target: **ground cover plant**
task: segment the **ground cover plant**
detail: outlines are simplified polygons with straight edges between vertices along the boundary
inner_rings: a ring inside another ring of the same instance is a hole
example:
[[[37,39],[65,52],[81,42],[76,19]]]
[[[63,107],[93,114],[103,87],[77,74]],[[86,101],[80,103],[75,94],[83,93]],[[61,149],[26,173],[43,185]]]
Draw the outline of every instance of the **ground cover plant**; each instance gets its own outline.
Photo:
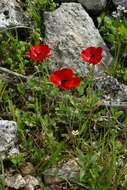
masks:
[[[54,10],[57,6],[53,1],[43,0],[37,0],[31,1],[21,1],[26,10],[32,17],[36,25],[35,29],[28,29],[29,35],[24,37],[23,32],[19,33],[18,29],[0,31],[0,66],[14,72],[10,81],[7,77],[0,79],[0,118],[3,119],[13,120],[17,122],[18,130],[18,135],[20,154],[10,159],[9,163],[16,171],[20,171],[22,165],[29,161],[34,165],[34,175],[39,176],[43,179],[48,168],[57,166],[60,163],[76,158],[80,169],[80,175],[71,182],[65,181],[68,185],[68,189],[72,189],[71,184],[77,184],[79,189],[98,190],[126,190],[127,188],[127,132],[127,113],[116,108],[111,108],[103,106],[100,101],[101,92],[93,89],[94,76],[93,75],[93,67],[100,62],[103,56],[103,49],[100,47],[88,47],[88,49],[83,49],[81,53],[81,59],[86,63],[91,65],[90,75],[84,78],[70,68],[61,68],[51,72],[48,66],[52,49],[44,42],[44,31],[42,31],[42,12],[45,10]],[[115,18],[110,16],[103,15],[98,18],[98,27],[101,33],[108,45],[114,58],[114,65],[113,69],[106,71],[111,75],[115,76],[121,82],[127,83],[126,54],[127,49],[126,32],[126,15],[119,18]],[[5,189],[4,182],[4,178],[1,177],[0,189]],[[8,161],[1,162],[2,174],[6,163]],[[51,189],[44,184],[44,189]],[[15,73],[19,74],[17,77]]]
[[[127,23],[127,13],[125,9],[125,7],[119,6],[118,5],[117,10],[113,11],[111,15],[109,16],[104,13],[102,16],[98,17],[98,25],[100,32],[110,48],[110,50],[114,57],[113,65],[113,70],[110,70],[110,73],[119,79],[120,81],[125,83],[126,85],[127,75],[126,65],[127,47],[127,35],[126,31]]]

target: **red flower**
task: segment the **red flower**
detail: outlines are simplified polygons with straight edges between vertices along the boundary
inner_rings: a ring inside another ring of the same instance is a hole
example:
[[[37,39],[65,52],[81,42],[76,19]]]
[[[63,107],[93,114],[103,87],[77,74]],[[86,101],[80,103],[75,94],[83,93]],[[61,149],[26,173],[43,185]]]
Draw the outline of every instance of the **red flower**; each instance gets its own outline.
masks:
[[[48,47],[48,45],[39,44],[39,45],[32,46],[31,50],[30,50],[25,54],[33,60],[36,61],[40,61],[45,59],[49,57],[51,49]]]
[[[90,47],[86,49],[81,52],[81,54],[83,61],[85,61],[89,63],[90,64],[99,64],[102,58],[103,49],[100,47],[95,48],[97,47]]]
[[[80,78],[78,77],[74,77],[73,74],[74,74],[72,70],[70,69],[65,68],[65,69],[58,70],[51,73],[50,77],[50,81],[53,83],[62,90],[66,90],[73,89],[80,85]]]

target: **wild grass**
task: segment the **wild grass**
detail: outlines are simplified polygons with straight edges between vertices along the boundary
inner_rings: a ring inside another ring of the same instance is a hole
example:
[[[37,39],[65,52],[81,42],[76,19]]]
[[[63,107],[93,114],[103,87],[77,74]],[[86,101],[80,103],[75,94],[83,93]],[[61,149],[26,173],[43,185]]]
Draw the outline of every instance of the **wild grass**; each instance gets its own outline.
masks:
[[[29,36],[23,39],[22,34],[16,29],[9,31],[0,32],[0,60],[1,66],[24,75],[33,77],[26,80],[19,78],[12,77],[12,81],[10,82],[0,78],[0,118],[16,121],[18,128],[18,139],[20,147],[20,154],[17,156],[11,159],[12,166],[19,169],[21,164],[27,161],[33,163],[35,167],[36,175],[43,177],[45,170],[50,167],[55,166],[61,161],[66,161],[73,158],[78,158],[78,162],[80,169],[80,174],[74,182],[84,189],[93,190],[127,190],[127,184],[127,112],[114,108],[109,108],[102,105],[100,101],[101,93],[92,89],[91,78],[87,77],[82,79],[81,85],[75,91],[66,91],[62,92],[49,81],[49,76],[48,61],[41,65],[28,59],[25,54],[30,47],[32,45],[43,41],[44,36],[41,26],[43,10],[54,10],[55,4],[51,1],[45,0],[36,0],[32,1],[26,0],[24,4],[28,12],[33,18],[37,27],[33,32],[29,31]],[[122,46],[126,47],[126,35],[124,31],[126,28],[126,23],[117,21],[121,34],[114,32],[118,29],[116,24],[112,18],[105,17],[103,22],[100,23],[99,28],[104,38],[114,50],[114,69],[109,73],[115,76],[121,81],[126,83],[126,69],[125,64],[121,58],[125,52],[120,51]],[[73,131],[79,131],[75,136]],[[120,74],[124,72],[124,76]]]

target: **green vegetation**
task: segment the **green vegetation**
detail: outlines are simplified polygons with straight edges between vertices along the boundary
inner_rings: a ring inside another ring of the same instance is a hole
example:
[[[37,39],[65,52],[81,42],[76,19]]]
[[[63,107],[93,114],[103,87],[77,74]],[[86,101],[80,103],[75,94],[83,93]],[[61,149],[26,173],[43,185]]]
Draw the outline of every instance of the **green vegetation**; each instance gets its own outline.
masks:
[[[111,109],[103,106],[100,101],[101,94],[97,91],[93,91],[91,78],[87,77],[82,81],[80,86],[75,90],[62,92],[49,81],[49,77],[48,60],[43,64],[39,64],[30,60],[25,54],[28,49],[34,44],[44,41],[44,34],[41,26],[43,10],[54,10],[56,6],[53,1],[45,0],[33,0],[35,1],[26,0],[23,4],[28,12],[33,18],[37,26],[35,30],[28,29],[29,35],[22,39],[22,33],[18,29],[8,30],[0,32],[0,58],[1,66],[21,74],[28,76],[34,75],[30,79],[12,78],[12,82],[8,82],[4,79],[0,79],[0,118],[17,121],[18,128],[18,136],[20,147],[20,154],[10,160],[13,168],[20,169],[21,164],[28,161],[34,164],[36,174],[43,177],[45,170],[52,166],[56,166],[61,161],[63,162],[73,158],[77,157],[80,168],[80,176],[75,179],[74,183],[78,184],[80,188],[91,190],[127,190],[127,144],[126,140],[127,136],[127,113],[114,108]],[[98,17],[100,31],[105,40],[113,51],[114,55],[114,65],[113,70],[107,72],[116,77],[127,85],[127,74],[126,61],[125,57],[127,53],[127,23],[124,17],[122,21],[116,20],[107,16]],[[74,135],[73,131],[79,131]]]
[[[116,17],[114,18],[110,16],[110,17],[104,14],[102,14],[102,16],[98,18],[98,26],[101,34],[104,40],[106,41],[110,48],[112,55],[113,53],[114,59],[113,64],[113,68],[112,70],[110,69],[109,73],[117,78],[119,81],[124,83],[127,84],[127,60],[126,62],[127,54],[127,22],[126,15],[122,15],[122,17],[117,16],[117,12],[116,15]]]

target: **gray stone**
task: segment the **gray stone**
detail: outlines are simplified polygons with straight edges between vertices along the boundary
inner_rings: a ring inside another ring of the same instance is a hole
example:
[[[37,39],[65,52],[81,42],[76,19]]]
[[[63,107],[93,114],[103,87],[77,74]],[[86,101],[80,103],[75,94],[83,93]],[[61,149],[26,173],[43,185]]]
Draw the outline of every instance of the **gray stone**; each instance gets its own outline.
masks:
[[[103,76],[96,77],[93,84],[93,90],[99,90],[101,94],[100,93],[100,98],[99,102],[100,106],[109,107],[115,107],[119,109],[119,110],[123,110],[126,111],[127,109],[127,85],[120,83],[117,79],[112,76],[103,75]],[[75,97],[76,100],[80,102],[84,99],[84,95],[83,97]],[[63,96],[60,97],[63,98]],[[66,96],[68,96],[67,94]]]
[[[0,120],[0,154],[2,158],[6,157],[7,156],[11,156],[16,154],[19,153],[19,152],[16,146],[15,145],[17,141],[17,136],[16,138],[17,132],[17,127],[16,122],[12,121],[4,120]]]
[[[34,190],[37,186],[41,188],[42,189],[43,189],[43,185],[40,178],[35,177],[30,175],[27,175],[23,177],[21,176],[23,175],[17,174],[10,176],[9,175],[11,174],[5,174],[5,185],[10,188],[18,189],[23,188],[27,190]]]
[[[32,185],[28,184],[24,187],[24,190],[34,190],[35,189]]]
[[[102,76],[104,77],[100,77],[95,80],[95,85],[102,93],[103,98],[108,99],[113,99],[121,95],[121,93],[123,94],[122,90],[123,91],[122,85],[112,76]]]
[[[6,186],[11,188],[18,189],[24,187],[26,183],[22,176],[19,174],[17,174],[13,176],[9,176],[5,177],[5,184]]]
[[[78,176],[79,177],[80,170],[77,162],[78,159],[76,158],[75,160],[71,160],[71,159],[67,161],[67,162],[62,165],[61,165],[56,168],[54,167],[55,168],[51,168],[46,171],[45,170],[44,182],[49,185],[50,184],[59,183],[66,180],[66,179],[72,181],[76,178],[76,180]]]
[[[23,13],[23,11],[19,3],[18,4],[16,0],[7,1],[9,0],[2,0],[0,3],[0,28],[4,28],[14,26],[25,26],[30,24],[30,18],[26,17]]]
[[[35,177],[30,175],[26,175],[24,178],[24,179],[26,183],[26,184],[24,188],[26,190],[32,190],[36,189],[36,186],[38,190],[39,189],[43,190],[44,188],[44,183],[43,185],[42,181],[40,177],[36,177],[35,179]]]
[[[78,0],[79,4],[80,3],[85,7],[87,8],[85,9],[92,10],[99,11],[104,9],[106,6],[106,2],[107,4],[106,0]]]
[[[112,76],[102,76],[97,78],[96,77],[95,84],[95,88],[99,90],[102,94],[102,99],[103,103],[105,106],[116,107],[124,109],[127,109],[127,86],[123,84],[122,84],[116,79]]]
[[[106,7],[107,1],[105,0],[62,0],[60,1],[64,3],[67,2],[77,2],[82,3],[80,4],[86,8],[86,9],[91,11],[92,10],[96,11],[95,12],[95,13],[102,10]],[[57,1],[59,4],[59,0]]]
[[[116,6],[121,5],[123,7],[127,8],[127,0],[113,0],[113,2]]]
[[[101,62],[101,64],[96,65],[95,68],[95,73],[98,75],[102,73],[106,67],[111,64],[112,58],[107,47],[99,33],[98,29],[95,26],[91,18],[83,8],[80,3],[63,3],[58,9],[53,12],[44,12],[45,34],[47,44],[51,47],[52,50],[51,61],[48,66],[52,69],[51,70],[62,67],[70,67],[78,72],[83,76],[87,75],[88,71],[88,64],[82,62],[80,54],[82,50],[86,48],[91,46],[102,47],[104,50],[103,58]]]
[[[24,177],[24,179],[27,185],[30,185],[34,187],[39,185],[39,180],[33,176],[29,175],[28,175]]]

